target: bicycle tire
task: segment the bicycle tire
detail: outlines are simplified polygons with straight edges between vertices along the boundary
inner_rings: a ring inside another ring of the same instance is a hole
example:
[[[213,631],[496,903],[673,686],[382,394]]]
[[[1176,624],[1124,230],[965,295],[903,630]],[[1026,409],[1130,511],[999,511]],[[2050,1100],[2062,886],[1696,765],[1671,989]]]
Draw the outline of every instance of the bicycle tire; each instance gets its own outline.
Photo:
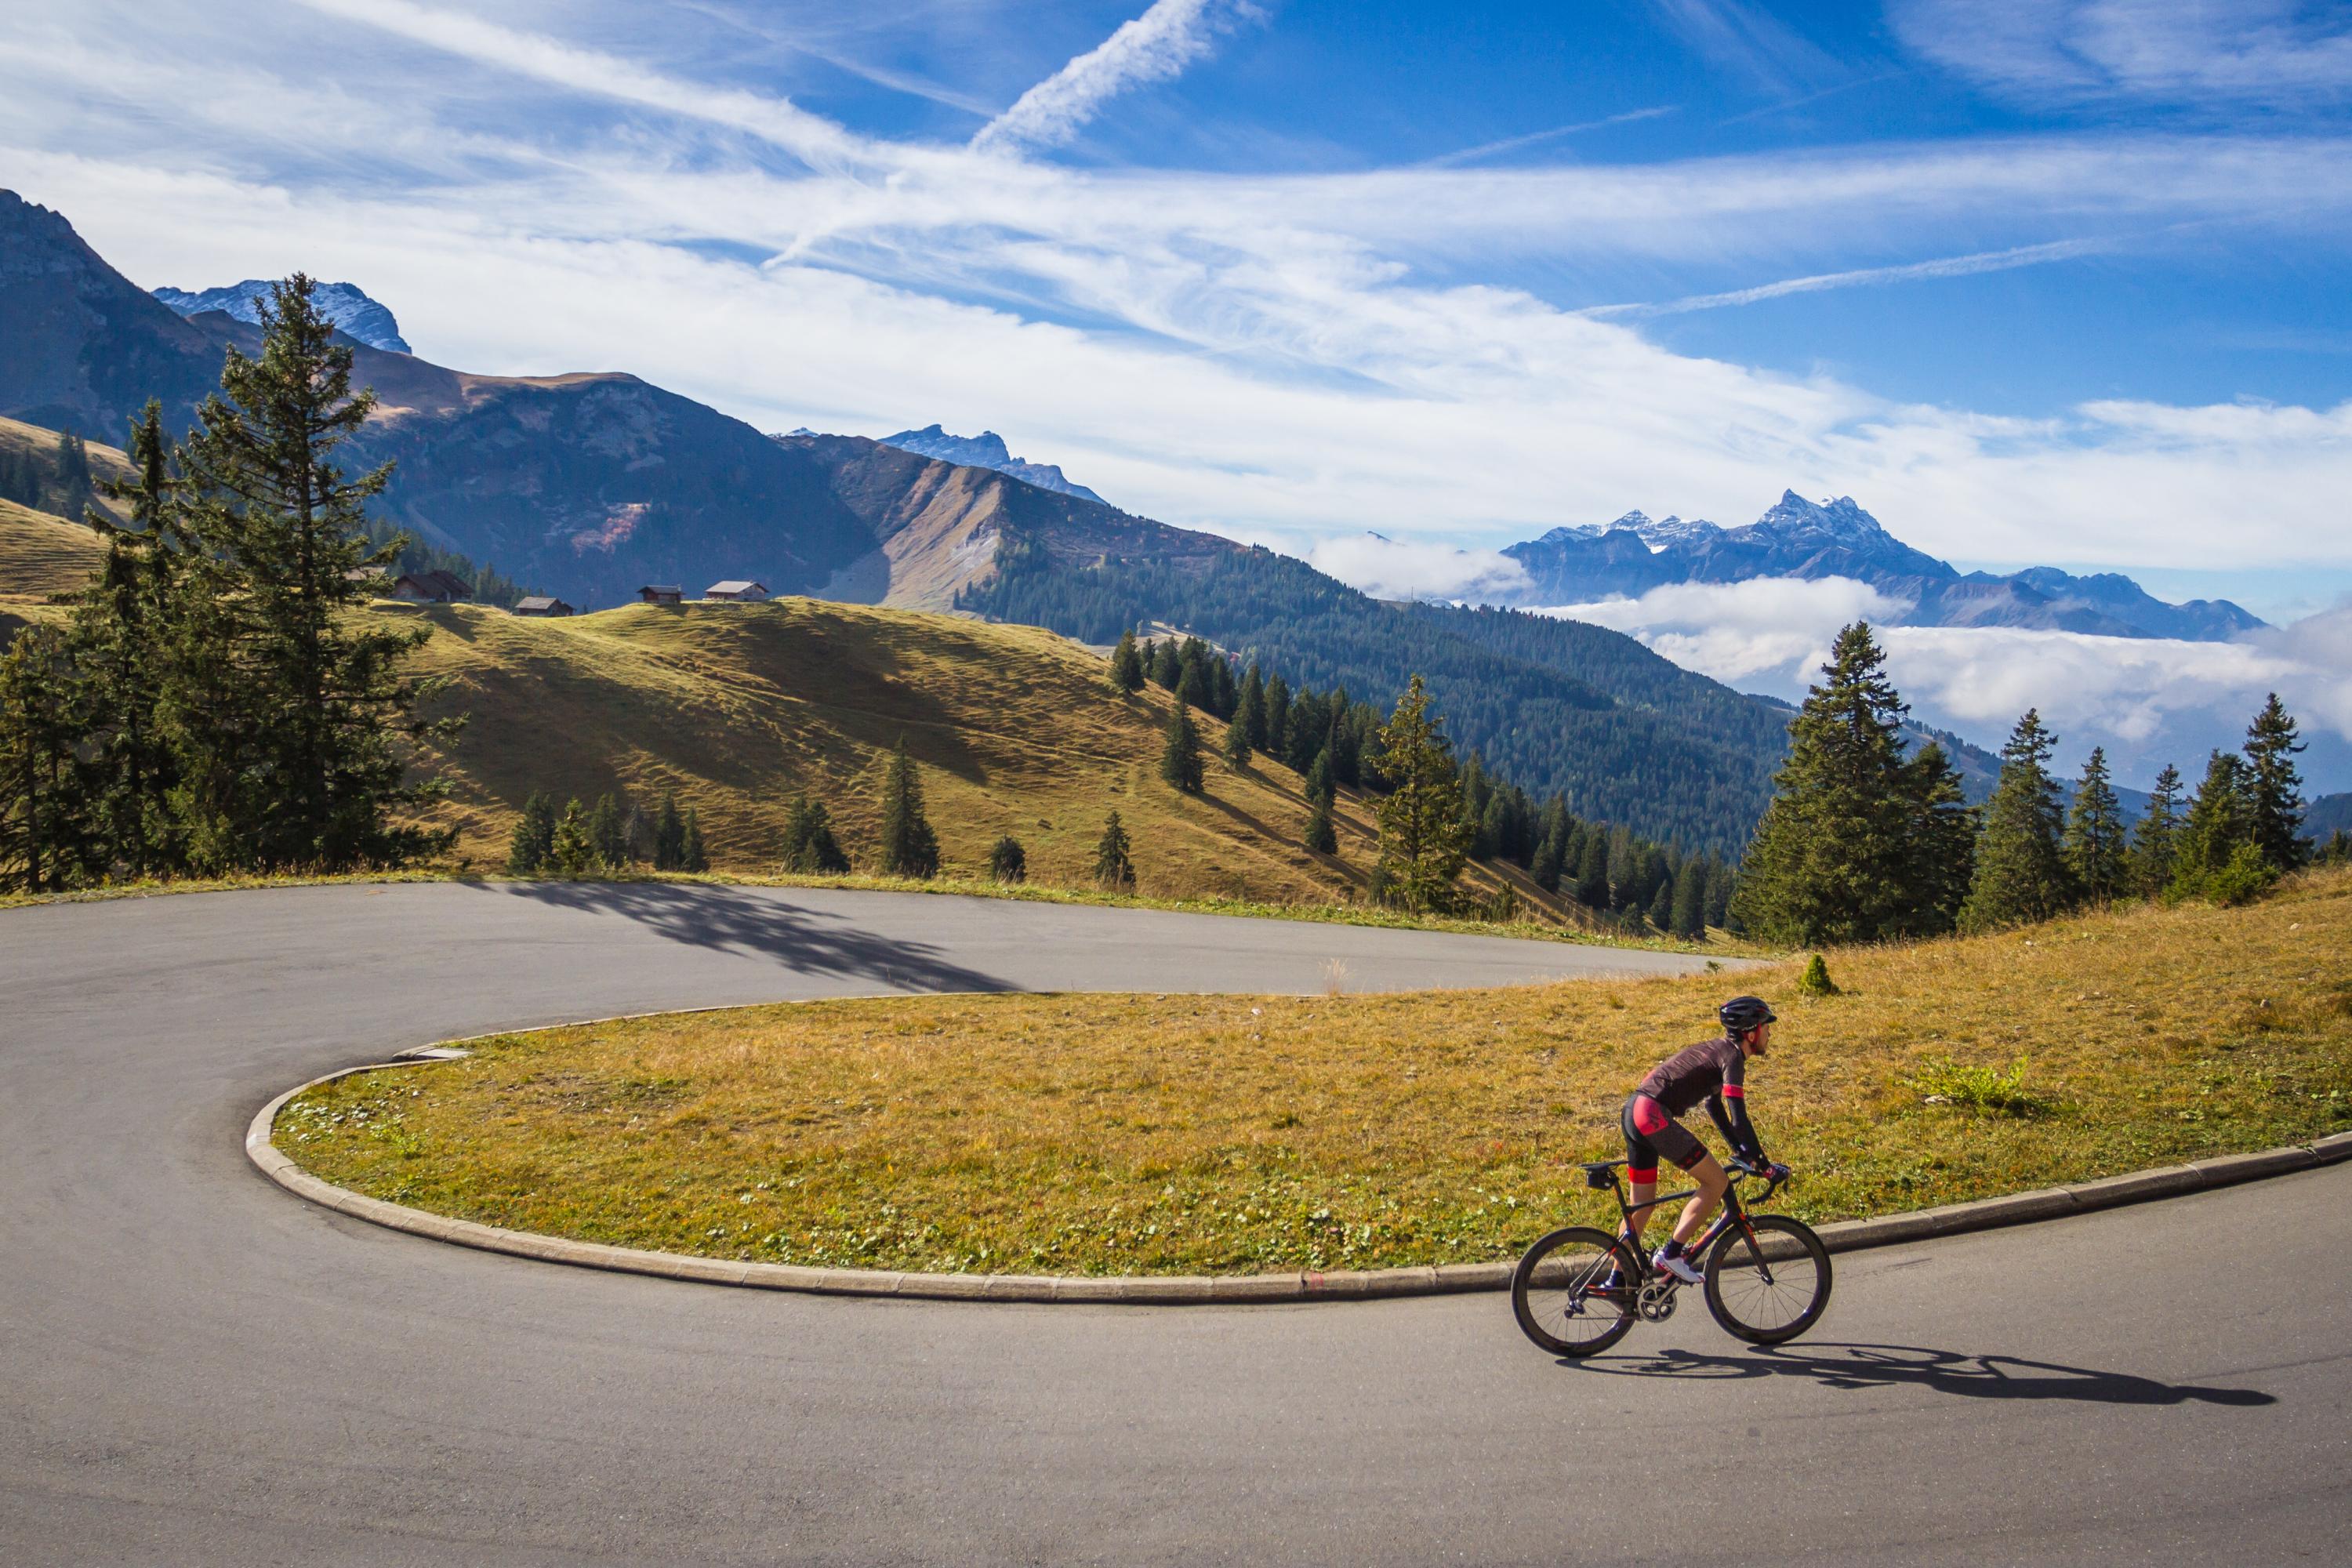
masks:
[[[1812,1228],[1785,1215],[1748,1215],[1746,1222],[1762,1246],[1761,1254],[1737,1225],[1727,1230],[1709,1252],[1705,1270],[1705,1295],[1710,1312],[1727,1332],[1752,1344],[1778,1344],[1797,1337],[1817,1324],[1830,1300],[1833,1275],[1827,1249]]]
[[[1528,1339],[1554,1354],[1579,1357],[1595,1354],[1620,1341],[1634,1324],[1633,1289],[1643,1271],[1621,1239],[1593,1227],[1571,1226],[1554,1231],[1537,1241],[1520,1259],[1512,1278],[1511,1297],[1514,1315]],[[1589,1288],[1601,1278],[1603,1264],[1616,1268],[1626,1287],[1621,1298],[1610,1300],[1589,1296]]]

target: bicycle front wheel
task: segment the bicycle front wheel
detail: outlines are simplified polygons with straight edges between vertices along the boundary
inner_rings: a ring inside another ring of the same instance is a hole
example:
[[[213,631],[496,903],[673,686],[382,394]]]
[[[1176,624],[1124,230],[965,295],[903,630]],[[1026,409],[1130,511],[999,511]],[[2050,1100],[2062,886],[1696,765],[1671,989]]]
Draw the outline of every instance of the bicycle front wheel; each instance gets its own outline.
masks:
[[[1620,1239],[1591,1227],[1567,1227],[1542,1237],[1519,1261],[1512,1279],[1512,1306],[1520,1328],[1534,1343],[1555,1354],[1580,1357],[1596,1353],[1622,1339],[1634,1323],[1634,1292],[1641,1270]],[[1605,1289],[1612,1269],[1617,1272],[1618,1288]]]
[[[1711,1313],[1728,1333],[1753,1343],[1776,1344],[1793,1339],[1814,1326],[1829,1302],[1832,1279],[1830,1257],[1817,1234],[1805,1225],[1784,1215],[1746,1215],[1746,1232],[1738,1224],[1728,1228],[1710,1252],[1705,1270],[1705,1295]]]

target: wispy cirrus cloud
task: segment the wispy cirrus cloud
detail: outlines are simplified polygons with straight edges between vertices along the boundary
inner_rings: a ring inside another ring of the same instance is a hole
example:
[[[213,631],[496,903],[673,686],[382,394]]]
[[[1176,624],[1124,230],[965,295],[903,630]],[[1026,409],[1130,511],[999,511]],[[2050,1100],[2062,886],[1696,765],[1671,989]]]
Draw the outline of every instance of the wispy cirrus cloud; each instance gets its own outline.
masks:
[[[1841,289],[1961,277],[2073,259],[2114,249],[2112,242],[2070,239],[1891,266],[1816,274],[1734,290],[1691,296],[1654,303],[1634,303],[1588,308],[1583,313],[1598,317],[1648,317],[1745,305],[1793,295]]]
[[[2308,6],[2289,0],[1903,0],[1892,9],[1897,33],[1908,46],[1941,64],[2006,95],[2044,102],[2120,100],[2190,106],[2307,106],[2331,103],[2340,110],[2352,89],[2352,21],[2339,6]]]
[[[1055,146],[1075,138],[1109,100],[1137,86],[1171,79],[1211,52],[1218,34],[1262,15],[1249,0],[1156,0],[1145,13],[1124,24],[1099,46],[1076,57],[1052,76],[1035,85],[974,136],[971,146],[983,152]]]

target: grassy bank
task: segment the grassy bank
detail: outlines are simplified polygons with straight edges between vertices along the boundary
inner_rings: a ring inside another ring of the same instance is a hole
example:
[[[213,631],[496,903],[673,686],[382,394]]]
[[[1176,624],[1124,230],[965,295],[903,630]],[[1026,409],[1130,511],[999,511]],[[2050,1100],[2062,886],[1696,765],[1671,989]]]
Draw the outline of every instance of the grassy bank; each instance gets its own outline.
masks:
[[[943,1270],[1171,1274],[1460,1262],[1508,1257],[1551,1225],[1603,1212],[1562,1165],[1614,1152],[1617,1105],[1654,1059],[1705,1032],[1726,982],[1705,977],[1373,997],[1005,996],[810,1004],[545,1032],[480,1042],[468,1060],[352,1079],[303,1096],[279,1117],[278,1145],[320,1176],[394,1201],[506,1226],[625,1245],[772,1261]],[[2246,910],[2130,908],[2003,936],[1830,954],[1843,995],[1811,1000],[1793,995],[1794,963],[1741,977],[1780,1006],[1780,1046],[1750,1072],[1751,1105],[1773,1152],[1800,1168],[1789,1207],[1815,1221],[1899,1211],[2321,1135],[2352,1126],[2352,874],[2308,876],[2272,900]]]

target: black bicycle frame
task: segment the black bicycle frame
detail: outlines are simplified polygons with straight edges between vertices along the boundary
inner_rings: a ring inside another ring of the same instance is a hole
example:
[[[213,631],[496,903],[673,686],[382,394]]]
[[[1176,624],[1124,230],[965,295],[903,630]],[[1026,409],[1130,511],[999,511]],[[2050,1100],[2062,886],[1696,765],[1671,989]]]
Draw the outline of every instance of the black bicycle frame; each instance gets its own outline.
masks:
[[[1746,1212],[1738,1199],[1738,1184],[1748,1172],[1731,1171],[1722,1201],[1723,1211],[1695,1243],[1686,1248],[1686,1256],[1698,1258],[1736,1222],[1753,1247],[1758,1243],[1754,1232],[1746,1224]],[[1625,1184],[1612,1167],[1610,1172],[1611,1190],[1622,1211],[1619,1235],[1626,1243],[1643,1276],[1654,1271],[1651,1262],[1633,1242],[1632,1220],[1634,1214],[1699,1195],[1699,1189],[1657,1195],[1639,1205],[1627,1204]]]

